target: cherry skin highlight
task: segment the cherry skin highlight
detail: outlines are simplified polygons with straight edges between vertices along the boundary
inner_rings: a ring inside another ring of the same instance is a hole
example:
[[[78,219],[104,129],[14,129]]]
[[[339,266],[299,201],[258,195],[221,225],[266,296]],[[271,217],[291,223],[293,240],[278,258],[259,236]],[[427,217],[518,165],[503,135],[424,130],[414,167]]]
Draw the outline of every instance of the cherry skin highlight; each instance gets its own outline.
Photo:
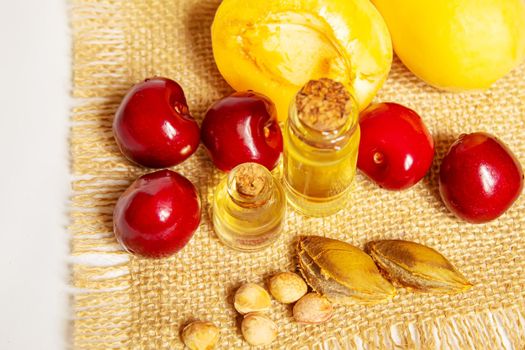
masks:
[[[283,148],[282,134],[277,119],[275,105],[264,95],[250,91],[245,92],[237,92],[214,103],[207,111],[201,127],[201,137],[210,157],[217,168],[223,171],[228,171],[241,163],[250,162],[256,162],[271,170],[277,165]]]
[[[370,106],[361,113],[360,120],[361,136],[357,167],[367,176],[381,187],[391,190],[401,190],[409,188],[421,180],[428,171],[432,163],[434,155],[434,144],[431,136],[419,115],[411,109],[395,103],[378,103]]]
[[[146,167],[155,168],[170,167],[179,164],[195,152],[199,143],[199,128],[197,123],[190,115],[184,93],[180,85],[174,81],[166,78],[155,77],[136,84],[126,95],[117,110],[113,124],[113,132],[118,145],[123,154],[131,161]]]
[[[523,189],[523,171],[521,165],[506,145],[494,136],[484,132],[477,132],[470,134],[462,134],[451,146],[440,167],[439,186],[441,196],[448,209],[458,217],[472,223],[484,223],[495,219],[503,214],[516,201]]]
[[[114,233],[120,244],[129,252],[141,256],[151,258],[159,258],[169,256],[181,250],[188,242],[200,224],[201,209],[200,200],[196,188],[188,179],[177,173],[169,170],[160,170],[140,177],[120,196],[114,210],[113,217]]]

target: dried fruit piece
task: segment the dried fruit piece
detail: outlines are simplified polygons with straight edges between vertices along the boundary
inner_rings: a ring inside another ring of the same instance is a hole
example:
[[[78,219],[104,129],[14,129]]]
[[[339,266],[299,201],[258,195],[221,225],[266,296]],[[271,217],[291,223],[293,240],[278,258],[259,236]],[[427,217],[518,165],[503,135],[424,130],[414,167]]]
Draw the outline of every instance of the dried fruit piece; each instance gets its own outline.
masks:
[[[318,236],[304,236],[299,239],[297,250],[300,270],[308,284],[316,291],[324,295],[333,303],[348,304],[358,303],[369,304],[387,301],[395,295],[395,289],[390,282],[383,278],[373,260],[361,250],[345,242]]]
[[[377,264],[391,280],[395,281],[404,286],[413,288],[422,291],[450,293],[455,293],[464,291],[470,288],[472,285],[445,257],[435,250],[429,247],[413,242],[401,240],[382,240],[370,242],[366,245],[366,249]]]
[[[333,315],[333,306],[327,298],[316,293],[308,293],[301,298],[293,307],[293,316],[296,322],[310,324],[319,324],[328,321]]]
[[[213,349],[218,341],[220,336],[220,332],[219,328],[210,322],[200,321],[196,321],[185,326],[182,332],[182,339],[184,343],[189,349],[194,350],[209,350]]]
[[[283,272],[275,275],[271,277],[268,283],[269,290],[273,297],[278,301],[286,304],[295,302],[305,295],[307,292],[307,286],[303,279],[298,275],[294,273],[290,272]]]
[[[248,283],[241,286],[236,292],[234,298],[234,306],[237,311],[241,314],[246,314],[252,312],[263,311],[267,309],[271,306],[271,299],[268,293],[265,289],[258,285],[253,283]]]
[[[244,339],[251,345],[256,346],[263,345],[267,345],[273,342],[277,336],[277,327],[275,323],[270,319],[264,315],[260,313],[248,313],[244,318],[241,324],[241,329]]]

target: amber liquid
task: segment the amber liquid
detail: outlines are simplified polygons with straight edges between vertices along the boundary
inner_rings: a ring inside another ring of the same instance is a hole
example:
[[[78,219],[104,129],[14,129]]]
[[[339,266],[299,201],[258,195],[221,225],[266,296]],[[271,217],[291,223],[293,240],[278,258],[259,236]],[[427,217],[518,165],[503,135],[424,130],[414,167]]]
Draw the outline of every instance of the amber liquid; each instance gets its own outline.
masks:
[[[355,175],[360,136],[360,130],[357,121],[357,115],[349,116],[349,122],[339,130],[329,133],[322,133],[313,131],[301,125],[292,106],[284,131],[284,160],[283,167],[284,183],[288,201],[296,210],[306,215],[315,216],[324,216],[333,214],[348,205],[348,195]]]
[[[263,249],[275,241],[281,233],[285,215],[286,203],[283,187],[269,173],[271,185],[255,198],[248,202],[236,193],[234,180],[231,173],[217,186],[214,197],[212,218],[215,232],[221,241],[226,245],[237,250],[246,251],[253,251]]]

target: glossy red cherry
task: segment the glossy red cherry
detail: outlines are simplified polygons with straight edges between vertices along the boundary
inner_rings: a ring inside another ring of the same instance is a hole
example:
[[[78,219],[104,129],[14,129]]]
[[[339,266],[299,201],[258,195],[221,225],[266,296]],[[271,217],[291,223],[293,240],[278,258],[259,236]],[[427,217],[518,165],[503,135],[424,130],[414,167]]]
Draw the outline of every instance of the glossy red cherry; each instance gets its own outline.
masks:
[[[380,103],[370,106],[361,113],[360,120],[361,136],[357,166],[361,171],[380,186],[390,190],[401,190],[411,187],[423,178],[428,171],[432,163],[434,154],[434,144],[431,136],[419,115],[411,109],[395,103]]]
[[[439,187],[442,199],[449,210],[460,218],[473,223],[482,223],[495,219],[504,213],[515,201],[519,196],[523,187],[523,171],[521,165],[506,145],[492,135],[480,132],[469,134],[463,134],[454,142],[443,160],[440,168]]]
[[[201,129],[201,138],[214,164],[223,171],[229,171],[237,165],[246,162],[255,162],[263,165],[270,170],[276,166],[282,152],[283,144],[281,131],[278,123],[275,105],[266,96],[249,90],[248,92],[237,92],[214,103],[206,113]]]
[[[190,181],[178,173],[168,170],[160,170],[140,177],[119,197],[114,210],[113,217],[114,232],[117,239],[127,251],[144,257],[157,258],[168,256],[177,252],[185,246],[199,226],[201,210],[200,201],[196,188]]]
[[[130,160],[141,165],[152,168],[170,167],[179,164],[195,152],[199,143],[199,128],[197,123],[190,115],[183,90],[179,84],[172,80],[165,78],[156,77],[137,84],[127,93],[117,110],[113,124],[113,131],[120,150]]]

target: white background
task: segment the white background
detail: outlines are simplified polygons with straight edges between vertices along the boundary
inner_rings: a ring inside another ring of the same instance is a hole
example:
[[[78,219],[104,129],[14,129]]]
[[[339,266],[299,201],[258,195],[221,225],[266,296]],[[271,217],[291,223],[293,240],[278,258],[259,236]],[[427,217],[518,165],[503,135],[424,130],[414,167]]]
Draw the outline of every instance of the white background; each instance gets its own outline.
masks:
[[[67,263],[68,241],[66,232],[69,189],[69,157],[67,148],[70,80],[70,42],[66,0],[0,0],[0,9],[0,199],[0,350],[65,349],[67,342],[68,320],[68,298],[67,294],[68,276]]]

